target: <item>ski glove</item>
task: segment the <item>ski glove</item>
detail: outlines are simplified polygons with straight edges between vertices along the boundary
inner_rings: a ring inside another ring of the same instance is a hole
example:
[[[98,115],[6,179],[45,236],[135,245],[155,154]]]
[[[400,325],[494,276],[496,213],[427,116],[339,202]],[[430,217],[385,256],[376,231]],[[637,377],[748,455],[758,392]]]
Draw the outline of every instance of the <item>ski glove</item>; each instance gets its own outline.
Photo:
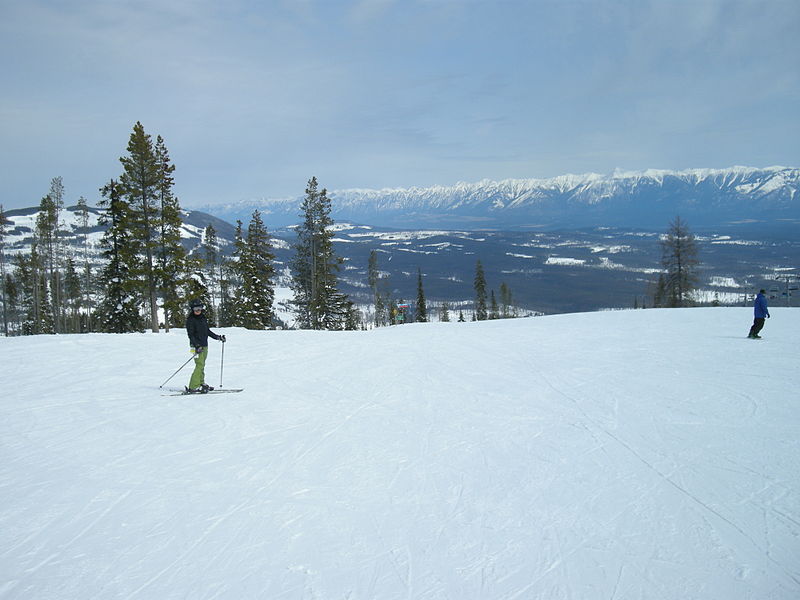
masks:
[[[198,356],[202,353],[203,349],[202,347],[198,346],[194,348],[195,354],[197,356]]]
[[[223,343],[227,342],[226,341],[226,339],[225,335],[220,335],[219,340]]]

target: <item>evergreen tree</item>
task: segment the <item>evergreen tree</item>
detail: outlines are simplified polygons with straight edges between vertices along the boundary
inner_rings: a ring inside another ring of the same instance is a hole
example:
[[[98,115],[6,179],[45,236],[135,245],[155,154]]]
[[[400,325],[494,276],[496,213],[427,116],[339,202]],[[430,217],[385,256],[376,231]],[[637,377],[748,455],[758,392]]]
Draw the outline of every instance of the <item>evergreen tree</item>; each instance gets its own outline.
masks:
[[[76,269],[74,260],[70,256],[67,260],[66,269],[64,279],[64,314],[65,318],[64,323],[64,331],[71,333],[77,333],[81,331],[80,315],[82,291],[81,286],[81,281]]]
[[[41,309],[39,313],[38,333],[45,334],[52,334],[56,333],[55,328],[53,303],[50,290],[47,279],[44,272],[40,271],[39,281],[37,282],[39,291],[38,294],[41,299]]]
[[[382,307],[381,296],[379,292],[378,286],[380,275],[378,265],[377,253],[374,249],[370,251],[368,266],[368,283],[373,295],[375,326],[380,326],[381,322],[381,317]]]
[[[187,299],[187,301],[194,299],[200,300],[206,307],[206,314],[209,321],[214,322],[216,318],[213,306],[210,301],[210,294],[207,280],[203,271],[201,262],[190,258],[188,262],[188,266],[191,270],[190,275],[186,278],[182,284],[182,297]],[[185,313],[186,306],[184,306],[183,320],[185,324],[186,311]]]
[[[417,292],[416,315],[415,320],[418,322],[428,322],[426,301],[424,293],[421,271],[418,267],[418,287]]]
[[[84,294],[83,305],[85,309],[86,331],[92,331],[92,326],[91,317],[93,310],[91,288],[91,267],[89,259],[89,244],[88,240],[89,222],[89,210],[87,202],[84,197],[80,197],[77,203],[77,213],[83,238],[83,292]]]
[[[699,279],[698,272],[699,261],[697,244],[694,236],[690,231],[687,224],[678,216],[671,222],[667,233],[661,241],[662,255],[662,265],[666,273],[665,281],[666,303],[668,307],[681,307],[690,306],[692,302],[692,292],[695,288]]]
[[[119,158],[124,170],[118,185],[122,196],[126,198],[130,213],[129,222],[132,234],[128,242],[135,244],[136,251],[145,259],[137,262],[138,269],[129,273],[130,279],[138,281],[138,289],[149,309],[149,325],[153,332],[157,333],[159,329],[157,294],[160,283],[155,261],[159,247],[158,232],[160,223],[158,205],[160,188],[163,175],[162,166],[158,161],[150,135],[146,134],[141,123],[137,121],[130,137],[127,149],[129,155]]]
[[[211,301],[211,305],[215,308],[216,326],[220,325],[219,320],[221,316],[219,291],[221,275],[220,270],[220,252],[219,243],[216,231],[212,224],[208,224],[204,231],[201,245],[203,252],[203,257],[204,270],[207,275],[207,279],[209,283],[209,293]]]
[[[6,274],[5,261],[5,241],[7,233],[7,227],[5,215],[2,204],[0,204],[0,291],[3,307],[2,311],[3,327],[3,332],[5,336],[9,336],[9,297]]]
[[[389,324],[388,308],[390,299],[387,293],[386,298],[380,291],[375,298],[375,326],[385,326]]]
[[[242,273],[243,268],[239,264],[241,257],[245,256],[247,252],[243,231],[243,224],[241,220],[237,220],[235,229],[233,246],[234,250],[232,255],[225,265],[226,279],[227,284],[223,287],[228,298],[228,302],[224,314],[224,321],[231,326],[237,325],[244,318],[239,316],[239,307],[237,297],[237,291],[241,288],[243,280]]]
[[[292,286],[294,294],[293,303],[296,309],[298,326],[302,329],[321,329],[319,293],[319,270],[316,263],[319,259],[319,249],[322,244],[321,233],[325,231],[326,223],[320,222],[324,217],[320,209],[318,185],[316,178],[312,177],[305,191],[306,195],[301,207],[303,222],[297,230],[296,255],[292,265],[293,269],[293,275]]]
[[[227,266],[221,266],[221,276],[219,288],[220,292],[219,299],[218,316],[217,320],[218,326],[223,327],[233,326],[234,321],[233,308],[233,304],[230,279],[227,275],[228,271]]]
[[[502,318],[508,318],[512,316],[511,312],[512,300],[512,294],[509,286],[504,282],[500,285],[500,293],[501,315]]]
[[[15,279],[20,282],[21,290],[20,308],[23,313],[21,328],[22,335],[32,335],[54,333],[52,310],[46,276],[44,271],[42,258],[39,252],[38,245],[35,238],[29,255],[18,254],[15,258]]]
[[[234,250],[233,257],[226,259],[220,259],[220,266],[219,271],[220,275],[219,288],[220,292],[219,307],[219,325],[223,327],[233,326],[236,321],[236,308],[233,296],[235,290],[240,284],[237,273],[235,257],[242,239],[242,222],[237,220],[237,225],[234,237]]]
[[[387,290],[384,294],[384,290],[388,284],[388,278],[382,275],[379,269],[377,251],[373,249],[370,253],[368,265],[368,282],[373,294],[374,312],[374,325],[377,327],[389,325],[391,320],[390,309],[391,294]]]
[[[249,225],[246,240],[241,238],[241,222],[239,222],[236,251],[238,259],[235,264],[241,283],[234,295],[234,302],[236,306],[236,325],[251,329],[266,329],[273,326],[274,314],[274,290],[273,279],[275,275],[274,262],[275,257],[269,235],[258,210],[255,210]]]
[[[62,177],[58,176],[52,179],[48,196],[52,202],[52,245],[49,269],[50,277],[49,279],[52,291],[53,319],[55,332],[63,331],[64,310],[62,305],[63,285],[61,269],[65,262],[62,224],[61,219],[61,213],[64,208],[64,187]]]
[[[34,234],[37,247],[39,251],[45,284],[45,288],[57,289],[56,245],[58,221],[56,204],[49,194],[42,198],[37,215]],[[56,328],[60,321],[56,312],[59,308],[50,302],[50,310],[54,312],[49,316],[47,323],[53,322]],[[42,308],[42,302],[46,296],[37,294],[34,299],[39,305],[35,311],[37,315]],[[43,333],[38,329],[35,333]]]
[[[663,273],[659,275],[653,294],[653,306],[657,308],[666,307],[667,293],[666,279]]]
[[[441,306],[440,319],[441,322],[450,322],[449,305],[447,301],[444,301]]]
[[[348,299],[346,301],[345,299],[346,313],[344,325],[344,329],[350,331],[358,330],[362,319],[359,311],[353,302]]]
[[[107,228],[101,242],[103,255],[107,262],[100,277],[102,291],[96,313],[96,324],[99,331],[114,333],[123,333],[141,330],[142,324],[138,306],[137,283],[131,279],[131,273],[137,270],[137,260],[131,237],[131,216],[128,204],[123,198],[120,187],[113,179],[100,190],[104,198],[99,205],[105,209],[99,220],[100,224]]]
[[[312,177],[306,189],[306,195],[301,207],[303,222],[297,229],[296,253],[292,265],[292,288],[294,295],[292,303],[295,308],[298,326],[305,329],[341,329],[345,326],[349,310],[347,297],[338,291],[338,271],[343,260],[335,255],[332,242],[333,232],[331,228],[334,222],[330,216],[331,206],[326,189],[319,190],[316,178]]]
[[[40,304],[37,298],[37,294],[39,274],[36,265],[36,245],[34,244],[29,255],[17,254],[14,258],[14,281],[18,283],[18,304],[21,315],[20,331],[21,335],[32,335],[40,332],[38,312],[39,314]]]
[[[20,328],[19,317],[19,287],[15,279],[10,272],[5,275],[3,284],[4,304],[4,309],[7,314],[7,321],[8,325],[5,334],[9,335],[14,331],[19,332]]]
[[[495,320],[500,318],[498,303],[497,303],[494,290],[491,290],[490,295],[490,306],[489,319]]]
[[[170,326],[181,327],[184,323],[184,307],[187,299],[180,292],[180,286],[186,283],[186,273],[191,268],[187,261],[187,254],[181,243],[181,232],[182,222],[178,200],[173,193],[174,179],[172,175],[176,166],[172,164],[163,139],[159,134],[154,147],[154,153],[159,175],[157,186],[158,212],[155,218],[159,225],[157,275],[165,315],[165,330],[169,330]]]
[[[486,320],[488,316],[487,311],[487,305],[486,282],[483,267],[479,259],[476,264],[476,272],[474,282],[474,288],[476,296],[475,305],[475,319],[481,321]]]

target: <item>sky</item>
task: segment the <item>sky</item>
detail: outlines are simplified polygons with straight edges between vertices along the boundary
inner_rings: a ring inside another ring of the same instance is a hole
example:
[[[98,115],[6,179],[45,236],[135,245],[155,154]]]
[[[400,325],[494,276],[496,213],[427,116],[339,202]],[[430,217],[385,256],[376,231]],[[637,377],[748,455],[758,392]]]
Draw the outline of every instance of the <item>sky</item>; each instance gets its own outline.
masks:
[[[119,162],[137,120],[153,138],[162,135],[175,165],[175,191],[184,207],[204,207],[243,200],[301,196],[311,175],[329,190],[443,185],[487,179],[544,178],[566,174],[623,170],[785,166],[800,166],[800,3],[795,0],[226,0],[121,1],[111,0],[0,0],[0,202],[6,210],[37,205],[57,175],[63,178],[68,205],[82,196],[94,205],[100,186],[123,172]]]

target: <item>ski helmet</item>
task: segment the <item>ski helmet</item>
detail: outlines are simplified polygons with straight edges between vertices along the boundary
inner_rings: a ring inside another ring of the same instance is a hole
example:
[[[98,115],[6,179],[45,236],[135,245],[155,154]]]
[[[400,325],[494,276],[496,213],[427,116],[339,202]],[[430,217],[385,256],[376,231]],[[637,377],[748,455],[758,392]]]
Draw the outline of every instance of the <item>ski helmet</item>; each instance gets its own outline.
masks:
[[[198,299],[195,299],[190,301],[189,306],[191,310],[194,310],[198,308],[202,310],[203,308],[204,310],[204,305],[202,301]]]

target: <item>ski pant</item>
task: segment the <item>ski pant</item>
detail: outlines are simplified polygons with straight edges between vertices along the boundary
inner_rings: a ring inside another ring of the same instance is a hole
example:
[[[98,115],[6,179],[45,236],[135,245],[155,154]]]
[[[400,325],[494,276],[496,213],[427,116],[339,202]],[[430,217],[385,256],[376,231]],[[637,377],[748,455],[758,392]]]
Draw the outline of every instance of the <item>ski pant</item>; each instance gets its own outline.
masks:
[[[765,322],[765,318],[754,318],[754,322],[749,332],[749,336],[753,336],[758,334],[764,326]]]
[[[195,355],[195,367],[190,379],[189,386],[190,389],[195,389],[201,386],[204,382],[204,369],[206,360],[208,353],[208,346],[202,348],[202,353]]]

